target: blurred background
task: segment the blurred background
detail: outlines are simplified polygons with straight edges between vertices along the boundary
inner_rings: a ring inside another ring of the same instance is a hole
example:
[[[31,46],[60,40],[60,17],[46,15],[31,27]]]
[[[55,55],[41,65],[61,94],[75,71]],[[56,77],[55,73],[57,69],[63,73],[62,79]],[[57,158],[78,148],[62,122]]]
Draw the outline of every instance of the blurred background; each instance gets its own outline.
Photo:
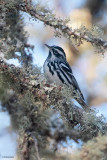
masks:
[[[45,43],[49,45],[58,45],[64,49],[69,63],[73,70],[73,72],[77,80],[85,98],[88,105],[98,110],[98,115],[104,114],[106,122],[107,120],[107,53],[101,54],[103,53],[97,53],[93,47],[89,43],[85,42],[80,46],[76,49],[71,42],[66,39],[62,37],[58,38],[54,36],[55,34],[53,29],[44,25],[42,22],[32,20],[32,18],[28,14],[20,12],[23,18],[25,29],[28,39],[28,43],[34,45],[33,59],[33,63],[37,66],[42,67],[44,62],[48,55],[48,49],[44,45]],[[71,0],[50,0],[52,1],[41,0],[40,3],[44,6],[48,5],[50,9],[53,10],[57,17],[65,18],[67,17],[71,20],[68,23],[69,26],[72,26],[72,28],[78,28],[82,25],[86,26],[89,30],[93,25],[97,26],[101,28],[102,32],[104,32],[104,37],[107,41],[107,0],[77,0],[79,1]],[[17,135],[13,132],[12,127],[10,121],[9,114],[1,112],[0,115],[0,154],[5,155],[15,155],[16,149],[16,139]],[[12,59],[7,62],[17,65],[15,66],[21,66],[17,59]],[[35,4],[35,0],[32,2]],[[6,145],[6,143],[12,145]],[[15,54],[20,54],[19,52]],[[43,68],[42,71],[43,73]]]

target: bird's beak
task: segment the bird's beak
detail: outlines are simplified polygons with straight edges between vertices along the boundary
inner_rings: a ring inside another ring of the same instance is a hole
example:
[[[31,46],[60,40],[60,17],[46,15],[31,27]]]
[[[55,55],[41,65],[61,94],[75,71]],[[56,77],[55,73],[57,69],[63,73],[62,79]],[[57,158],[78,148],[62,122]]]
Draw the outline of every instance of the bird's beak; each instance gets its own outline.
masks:
[[[52,48],[49,46],[50,45],[45,44],[44,45],[50,49]]]

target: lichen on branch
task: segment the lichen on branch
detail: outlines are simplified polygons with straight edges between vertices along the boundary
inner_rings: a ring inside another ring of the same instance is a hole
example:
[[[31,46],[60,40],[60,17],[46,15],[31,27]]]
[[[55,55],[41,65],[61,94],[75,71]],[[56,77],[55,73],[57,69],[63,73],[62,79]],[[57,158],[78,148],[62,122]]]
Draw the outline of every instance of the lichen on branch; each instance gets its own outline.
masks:
[[[35,142],[35,138],[37,141],[39,146],[39,150],[45,157],[45,149],[47,145],[49,145],[50,141],[54,139],[54,143],[53,148],[56,143],[58,144],[63,141],[66,141],[67,136],[77,142],[80,138],[84,142],[93,138],[97,136],[99,132],[102,135],[107,132],[107,124],[103,121],[103,117],[99,116],[99,117],[96,116],[96,112],[92,110],[90,113],[86,113],[83,109],[79,108],[72,103],[69,96],[64,96],[68,94],[66,89],[61,92],[61,88],[56,87],[56,84],[48,85],[43,75],[37,72],[38,73],[34,75],[31,70],[31,73],[29,75],[23,72],[23,69],[8,64],[1,59],[0,62],[0,94],[2,89],[2,95],[0,98],[4,110],[5,109],[10,113],[13,127],[15,129],[19,132],[19,146],[23,146],[17,151],[23,156],[26,151],[30,152],[32,153],[27,153],[26,152],[27,156],[35,155],[35,148],[34,146]],[[23,143],[25,135],[28,135],[29,138]],[[58,118],[53,114],[61,114]],[[24,150],[26,145],[26,148],[29,143],[29,147]],[[51,152],[50,150],[48,147],[48,151]],[[54,128],[54,134],[52,133]],[[3,93],[4,90],[4,95]],[[30,133],[30,138],[29,136]]]
[[[82,41],[86,41],[90,43],[97,49],[98,46],[99,48],[99,50],[96,50],[102,53],[104,53],[107,49],[107,41],[100,37],[105,37],[104,36],[104,35],[102,36],[101,29],[97,27],[93,26],[91,30],[89,30],[84,26],[82,26],[78,29],[73,29],[67,25],[68,21],[68,18],[64,20],[65,19],[58,18],[48,9],[39,6],[39,7],[35,5],[34,7],[32,4],[27,3],[23,3],[21,4],[20,5],[20,10],[25,12],[29,14],[33,19],[42,21],[44,24],[45,25],[49,26],[55,29],[56,36],[63,36],[72,41],[72,39],[75,39],[75,41],[79,40],[79,44],[78,42],[77,45],[80,45],[84,42]],[[95,32],[97,32],[97,36],[96,37]]]

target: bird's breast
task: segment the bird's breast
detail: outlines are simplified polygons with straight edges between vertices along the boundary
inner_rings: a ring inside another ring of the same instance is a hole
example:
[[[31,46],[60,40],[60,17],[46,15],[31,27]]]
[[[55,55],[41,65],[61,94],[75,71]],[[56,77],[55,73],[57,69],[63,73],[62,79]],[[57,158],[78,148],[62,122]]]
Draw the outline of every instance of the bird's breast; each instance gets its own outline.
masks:
[[[47,61],[45,61],[43,68],[44,68],[44,72],[45,76],[49,83],[56,83],[57,85],[61,85],[62,83],[58,76],[58,75],[55,69],[52,65],[50,65],[52,64]]]

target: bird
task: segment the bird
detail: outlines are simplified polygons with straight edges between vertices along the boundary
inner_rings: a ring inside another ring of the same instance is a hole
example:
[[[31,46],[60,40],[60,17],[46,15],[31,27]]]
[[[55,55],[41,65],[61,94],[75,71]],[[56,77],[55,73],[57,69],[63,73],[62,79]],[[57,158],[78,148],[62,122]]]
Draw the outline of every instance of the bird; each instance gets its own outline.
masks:
[[[53,83],[53,82],[57,84],[55,85],[62,85],[64,84],[72,88],[73,88],[74,91],[79,94],[79,97],[73,96],[76,98],[74,98],[86,111],[88,108],[88,107],[86,103],[85,102],[84,96],[83,95],[78,84],[76,79],[73,74],[73,72],[69,64],[66,59],[66,55],[64,51],[61,47],[57,46],[50,46],[46,44],[44,45],[49,49],[49,53],[47,58],[44,63],[43,68],[45,76],[49,83]]]

